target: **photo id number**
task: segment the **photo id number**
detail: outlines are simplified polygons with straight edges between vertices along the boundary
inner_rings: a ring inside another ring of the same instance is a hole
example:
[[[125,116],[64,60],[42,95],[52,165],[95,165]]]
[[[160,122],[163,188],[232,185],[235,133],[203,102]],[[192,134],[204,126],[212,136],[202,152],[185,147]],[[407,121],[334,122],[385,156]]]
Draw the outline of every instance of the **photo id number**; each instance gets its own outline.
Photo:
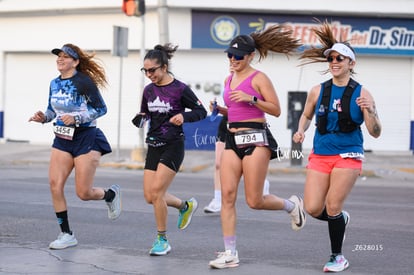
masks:
[[[381,244],[356,244],[352,250],[352,252],[361,251],[383,251],[384,249],[383,245]]]

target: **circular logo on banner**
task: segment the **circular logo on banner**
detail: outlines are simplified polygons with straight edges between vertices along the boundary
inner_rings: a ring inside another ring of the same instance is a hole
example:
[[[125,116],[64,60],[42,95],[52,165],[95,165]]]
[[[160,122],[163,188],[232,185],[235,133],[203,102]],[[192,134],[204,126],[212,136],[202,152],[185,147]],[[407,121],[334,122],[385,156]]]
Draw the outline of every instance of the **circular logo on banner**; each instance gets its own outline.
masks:
[[[215,18],[211,24],[210,28],[211,36],[215,42],[221,45],[228,45],[235,36],[239,35],[240,31],[240,28],[238,22],[233,18],[229,16],[221,16],[216,18]]]

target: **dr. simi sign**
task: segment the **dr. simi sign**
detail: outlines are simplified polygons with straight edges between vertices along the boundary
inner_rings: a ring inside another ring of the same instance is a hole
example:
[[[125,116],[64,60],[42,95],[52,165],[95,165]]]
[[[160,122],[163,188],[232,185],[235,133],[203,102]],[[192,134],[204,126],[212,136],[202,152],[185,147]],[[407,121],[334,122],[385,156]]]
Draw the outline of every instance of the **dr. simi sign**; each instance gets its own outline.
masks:
[[[395,55],[414,55],[414,20],[405,19],[360,17],[356,18],[351,17],[315,16],[289,15],[282,15],[239,13],[227,13],[196,11],[192,11],[192,48],[216,48],[224,50],[232,38],[240,34],[246,34],[264,29],[269,25],[278,24],[284,24],[287,28],[292,29],[295,36],[302,41],[303,46],[317,45],[317,39],[311,30],[316,25],[315,18],[321,21],[327,20],[331,25],[338,41],[349,41],[356,51],[360,54]]]

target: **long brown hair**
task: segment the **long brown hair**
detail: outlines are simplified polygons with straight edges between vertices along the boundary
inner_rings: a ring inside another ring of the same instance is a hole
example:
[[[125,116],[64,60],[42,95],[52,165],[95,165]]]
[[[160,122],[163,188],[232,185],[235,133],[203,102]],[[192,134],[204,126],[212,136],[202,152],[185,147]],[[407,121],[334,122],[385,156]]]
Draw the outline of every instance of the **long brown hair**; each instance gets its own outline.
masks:
[[[102,88],[107,85],[107,81],[105,73],[103,66],[98,63],[94,60],[96,53],[87,53],[79,48],[79,47],[73,44],[68,43],[64,45],[73,49],[78,54],[79,58],[79,63],[76,68],[76,70],[85,74],[88,75],[97,86]]]
[[[319,62],[327,62],[325,54],[324,56],[324,51],[331,48],[336,43],[342,43],[349,47],[353,52],[355,52],[349,43],[349,41],[337,41],[333,33],[331,26],[326,19],[323,23],[318,19],[313,19],[320,25],[317,27],[313,27],[312,30],[317,37],[321,45],[320,47],[316,47],[312,46],[309,48],[304,50],[299,59],[304,60],[301,65]]]
[[[269,51],[286,54],[288,56],[296,50],[301,44],[299,40],[293,37],[293,30],[287,28],[283,25],[272,25],[261,31],[251,33],[250,36],[255,40],[256,48],[259,53],[259,61],[267,57]]]

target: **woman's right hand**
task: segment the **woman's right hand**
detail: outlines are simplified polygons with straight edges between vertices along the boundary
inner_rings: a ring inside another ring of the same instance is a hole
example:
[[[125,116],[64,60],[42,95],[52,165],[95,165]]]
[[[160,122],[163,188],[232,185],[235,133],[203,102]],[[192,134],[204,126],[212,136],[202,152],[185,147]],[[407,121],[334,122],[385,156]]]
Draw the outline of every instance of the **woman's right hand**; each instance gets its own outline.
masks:
[[[32,117],[30,117],[28,121],[30,122],[33,121],[41,123],[45,122],[46,116],[45,118],[45,114],[41,111],[37,111]]]
[[[292,140],[296,143],[303,143],[305,136],[304,132],[302,131],[298,131],[293,135]]]

